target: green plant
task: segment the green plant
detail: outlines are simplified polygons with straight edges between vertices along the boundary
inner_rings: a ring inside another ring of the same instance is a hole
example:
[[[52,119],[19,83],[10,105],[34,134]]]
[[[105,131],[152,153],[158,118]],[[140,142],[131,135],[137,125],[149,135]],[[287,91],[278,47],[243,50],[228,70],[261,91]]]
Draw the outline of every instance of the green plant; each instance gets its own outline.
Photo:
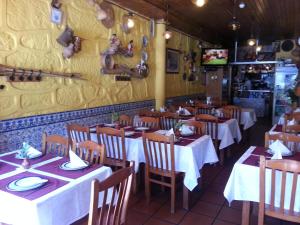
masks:
[[[115,122],[119,120],[119,113],[115,112],[113,112],[111,116],[112,122]]]
[[[182,126],[184,123],[185,122],[180,121],[176,123],[175,126],[175,130],[179,130]]]

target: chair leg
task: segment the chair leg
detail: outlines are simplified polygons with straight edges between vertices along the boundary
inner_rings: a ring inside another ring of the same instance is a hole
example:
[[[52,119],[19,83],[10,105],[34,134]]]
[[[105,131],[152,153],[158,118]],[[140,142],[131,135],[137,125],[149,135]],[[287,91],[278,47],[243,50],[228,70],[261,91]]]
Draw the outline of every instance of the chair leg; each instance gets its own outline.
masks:
[[[264,210],[262,210],[259,206],[258,219],[258,225],[264,225]]]
[[[147,203],[148,204],[150,204],[150,197],[151,191],[149,177],[149,175],[146,171],[145,176],[145,192]]]
[[[220,154],[220,165],[223,166],[224,164],[224,157],[225,159],[224,154],[224,149],[221,149],[219,150]]]
[[[175,177],[172,177],[171,180],[171,213],[174,214],[175,212],[175,187],[176,183],[175,181]]]

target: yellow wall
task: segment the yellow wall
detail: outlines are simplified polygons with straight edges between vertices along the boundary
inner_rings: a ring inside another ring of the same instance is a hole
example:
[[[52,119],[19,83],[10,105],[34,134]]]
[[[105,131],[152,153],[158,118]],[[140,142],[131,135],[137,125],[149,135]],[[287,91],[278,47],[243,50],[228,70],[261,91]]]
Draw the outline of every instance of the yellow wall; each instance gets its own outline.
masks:
[[[183,58],[184,54],[180,54],[180,70],[179,74],[166,74],[166,97],[180,96],[184,95],[188,95],[200,93],[205,93],[205,87],[201,84],[204,74],[199,73],[197,76],[199,78],[198,81],[189,82],[188,80],[183,81],[184,62]],[[173,32],[172,39],[168,40],[167,47],[179,50],[183,53],[183,52],[188,53],[192,49],[197,53],[196,62],[198,68],[200,64],[200,50],[197,46],[198,40],[192,38],[177,32]]]
[[[43,82],[23,83],[8,83],[4,77],[0,78],[0,84],[6,85],[5,89],[0,91],[0,119],[4,119],[71,110],[102,106],[120,103],[154,99],[155,68],[154,57],[154,40],[150,38],[149,29],[149,21],[135,15],[136,24],[131,34],[126,34],[121,31],[120,26],[122,15],[128,12],[114,6],[116,22],[112,29],[105,28],[95,17],[95,9],[87,4],[85,0],[62,0],[64,16],[64,21],[62,25],[58,26],[50,22],[50,0],[0,0],[0,63],[8,65],[32,69],[38,69],[59,72],[79,72],[88,81],[82,81],[59,78],[43,78]],[[131,58],[115,57],[117,62],[133,67],[140,61],[141,39],[143,35],[148,36],[150,42],[147,48],[149,59],[150,73],[147,79],[134,79],[130,82],[114,82],[114,76],[100,74],[100,53],[108,47],[108,39],[115,32],[125,46],[133,38],[135,57]],[[74,31],[75,35],[85,39],[82,43],[82,51],[76,54],[70,59],[64,60],[61,53],[63,48],[57,43],[56,39],[64,29],[67,23]],[[188,82],[182,81],[182,72],[178,75],[167,75],[167,97],[191,94],[204,90],[198,82]],[[173,48],[189,49],[191,39],[177,33],[168,45]]]

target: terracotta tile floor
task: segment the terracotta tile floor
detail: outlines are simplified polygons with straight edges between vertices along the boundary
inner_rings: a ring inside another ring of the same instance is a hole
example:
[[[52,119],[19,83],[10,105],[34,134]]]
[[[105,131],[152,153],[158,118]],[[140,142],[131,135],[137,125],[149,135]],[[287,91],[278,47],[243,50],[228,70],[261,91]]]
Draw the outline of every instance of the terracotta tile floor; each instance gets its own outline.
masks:
[[[223,195],[223,191],[233,166],[235,162],[248,147],[252,145],[258,145],[263,146],[264,142],[264,133],[272,127],[268,120],[260,119],[257,124],[246,133],[247,139],[231,147],[232,156],[228,159],[227,158],[224,166],[216,165],[206,165],[203,169],[203,188],[193,192],[192,197],[193,203],[189,211],[182,209],[182,194],[179,190],[176,196],[176,210],[175,214],[170,214],[170,203],[169,199],[170,193],[167,191],[162,193],[158,188],[152,196],[150,205],[147,204],[142,190],[131,198],[128,212],[127,225],[197,225],[237,225],[241,223],[241,218],[242,202],[233,202],[229,208],[229,206]],[[291,225],[294,223],[289,223],[270,218],[266,218],[265,224],[272,225]],[[257,224],[257,215],[251,215],[251,225]],[[84,222],[77,222],[76,224],[87,224]]]

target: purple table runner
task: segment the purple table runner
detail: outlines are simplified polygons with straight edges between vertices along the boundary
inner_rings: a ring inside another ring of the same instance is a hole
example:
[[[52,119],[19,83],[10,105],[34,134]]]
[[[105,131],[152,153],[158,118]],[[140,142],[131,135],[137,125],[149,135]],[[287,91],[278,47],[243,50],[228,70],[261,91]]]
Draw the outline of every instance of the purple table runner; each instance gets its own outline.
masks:
[[[0,175],[10,172],[14,171],[17,167],[6,163],[4,162],[0,162]]]
[[[263,155],[267,157],[272,157],[272,155],[266,152],[267,148],[263,147],[256,147],[252,153],[250,154],[259,155]]]
[[[273,131],[276,132],[282,132],[282,130],[283,126],[281,125],[279,125],[277,124]]]
[[[24,172],[19,174],[0,180],[0,190],[6,192],[10,193],[17,196],[24,198],[28,200],[33,200],[43,196],[67,184],[69,182],[58,179],[47,176],[42,175],[29,172]],[[35,189],[21,192],[11,191],[7,190],[6,187],[9,183],[15,180],[27,177],[31,177],[29,176],[37,176],[48,180],[48,181],[45,185]]]
[[[22,164],[23,160],[21,159],[16,159],[15,157],[16,153],[13,153],[8,155],[2,156],[1,155],[0,159],[6,161],[20,165]],[[53,158],[57,156],[51,154],[47,154],[45,155],[44,155],[40,157],[33,159],[29,159],[30,164],[32,165],[48,160]]]
[[[257,166],[258,168],[259,164],[259,159],[260,157],[256,155],[250,155],[247,159],[243,161],[243,165],[244,164],[252,166]]]
[[[86,168],[81,170],[69,171],[60,169],[60,165],[70,160],[66,158],[62,158],[62,159],[54,161],[50,163],[37,167],[36,169],[41,171],[50,173],[64,177],[74,179],[76,179],[85,175],[101,167],[103,165],[92,165]]]

